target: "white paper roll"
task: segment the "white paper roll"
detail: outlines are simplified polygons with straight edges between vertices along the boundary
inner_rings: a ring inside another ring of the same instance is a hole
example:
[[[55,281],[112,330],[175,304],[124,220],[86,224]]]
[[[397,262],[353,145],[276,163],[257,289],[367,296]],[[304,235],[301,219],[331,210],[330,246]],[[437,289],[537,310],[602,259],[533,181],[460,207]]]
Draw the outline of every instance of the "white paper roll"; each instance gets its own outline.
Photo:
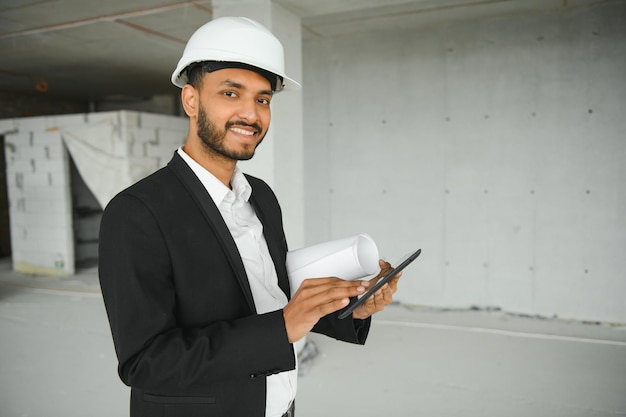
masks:
[[[346,280],[353,280],[377,273],[379,269],[379,255],[377,247],[373,239],[367,233],[322,243],[288,252],[286,263],[287,270],[289,277],[292,296],[306,278],[337,277]]]

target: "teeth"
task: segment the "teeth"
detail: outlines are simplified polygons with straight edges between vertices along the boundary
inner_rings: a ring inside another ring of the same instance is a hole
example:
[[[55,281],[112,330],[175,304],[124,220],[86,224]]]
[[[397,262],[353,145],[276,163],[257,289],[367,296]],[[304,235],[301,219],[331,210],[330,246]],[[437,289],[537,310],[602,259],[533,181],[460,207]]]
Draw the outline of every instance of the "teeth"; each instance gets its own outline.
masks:
[[[235,133],[251,136],[255,134],[255,132],[254,131],[250,131],[239,128],[234,127],[230,129]]]

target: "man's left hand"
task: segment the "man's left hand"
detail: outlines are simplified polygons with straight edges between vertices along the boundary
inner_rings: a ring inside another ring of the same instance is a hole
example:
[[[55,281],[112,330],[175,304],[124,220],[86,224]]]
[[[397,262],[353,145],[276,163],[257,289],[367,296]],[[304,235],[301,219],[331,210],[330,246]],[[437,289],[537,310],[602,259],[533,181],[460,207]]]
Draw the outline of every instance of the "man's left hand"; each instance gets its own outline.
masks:
[[[393,295],[397,290],[397,285],[402,273],[401,271],[385,284],[372,296],[361,305],[354,310],[352,317],[355,319],[365,319],[369,317],[373,314],[382,310],[393,301]],[[389,263],[381,259],[379,263],[381,270],[379,274],[370,280],[371,286],[375,285],[377,281],[391,271],[392,267]]]

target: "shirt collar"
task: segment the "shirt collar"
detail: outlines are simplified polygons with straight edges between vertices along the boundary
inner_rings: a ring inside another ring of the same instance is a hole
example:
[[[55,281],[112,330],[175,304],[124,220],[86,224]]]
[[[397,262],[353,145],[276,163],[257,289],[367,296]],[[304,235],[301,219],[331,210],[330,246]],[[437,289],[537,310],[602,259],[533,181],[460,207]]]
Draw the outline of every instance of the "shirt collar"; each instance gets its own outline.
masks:
[[[218,208],[229,192],[233,192],[237,198],[240,198],[247,202],[251,195],[252,190],[250,185],[245,176],[237,165],[230,182],[231,183],[232,191],[211,173],[186,154],[182,146],[177,149],[178,153],[197,176],[213,200]]]
[[[239,168],[237,165],[231,179],[231,186],[237,197],[242,199],[243,201],[248,202],[251,195],[252,190],[250,185],[247,179],[244,174]]]

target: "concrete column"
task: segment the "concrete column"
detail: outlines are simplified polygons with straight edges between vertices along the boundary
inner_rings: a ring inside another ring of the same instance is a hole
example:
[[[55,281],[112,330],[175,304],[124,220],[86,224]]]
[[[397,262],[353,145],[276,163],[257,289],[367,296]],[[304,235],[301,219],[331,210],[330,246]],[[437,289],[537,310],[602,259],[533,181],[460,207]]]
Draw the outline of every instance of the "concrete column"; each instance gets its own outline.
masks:
[[[304,204],[303,129],[302,92],[287,91],[276,95],[272,102],[272,118],[271,127],[264,141],[251,161],[242,162],[241,167],[245,172],[263,179],[274,189],[281,203],[287,237],[291,250],[304,246]],[[298,81],[302,81],[302,42],[300,18],[269,0],[213,0],[213,18],[228,16],[244,16],[255,20],[267,27],[280,39],[285,50],[286,72],[290,77]]]

